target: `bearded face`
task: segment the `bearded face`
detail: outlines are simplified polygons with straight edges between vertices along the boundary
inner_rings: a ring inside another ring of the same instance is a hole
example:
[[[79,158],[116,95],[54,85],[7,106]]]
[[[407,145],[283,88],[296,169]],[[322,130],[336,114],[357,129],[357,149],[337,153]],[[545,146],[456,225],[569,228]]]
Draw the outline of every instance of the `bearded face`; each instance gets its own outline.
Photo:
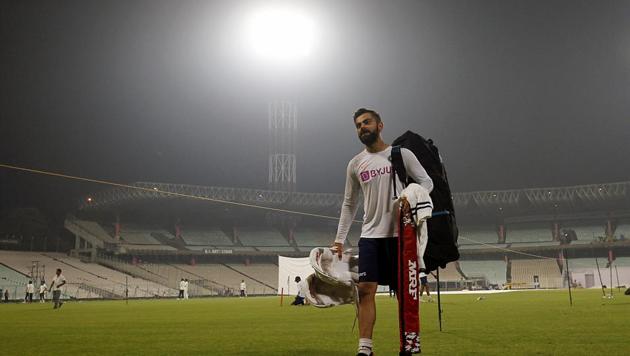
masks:
[[[359,134],[359,138],[362,143],[367,146],[370,146],[376,142],[378,138],[379,133],[378,131],[378,127],[373,128],[375,129],[362,129],[360,133]]]
[[[371,146],[378,140],[380,133],[382,127],[377,120],[368,113],[362,115],[355,120],[355,124],[357,131],[358,137],[363,144],[367,146]]]

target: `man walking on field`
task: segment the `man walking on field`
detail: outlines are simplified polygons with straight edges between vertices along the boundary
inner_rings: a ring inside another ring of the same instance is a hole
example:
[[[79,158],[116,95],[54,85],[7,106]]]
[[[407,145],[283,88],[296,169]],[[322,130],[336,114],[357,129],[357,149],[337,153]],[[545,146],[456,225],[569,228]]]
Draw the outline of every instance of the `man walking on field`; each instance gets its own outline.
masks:
[[[48,289],[48,288],[44,280],[42,280],[40,285],[39,290],[40,303],[44,303],[45,301],[45,294],[47,293]]]
[[[242,280],[240,284],[240,296],[238,297],[246,297],[247,295],[246,288],[246,284],[244,280]]]
[[[61,301],[61,287],[66,284],[66,278],[61,274],[62,270],[57,268],[55,277],[53,277],[50,288],[53,292],[53,299],[54,305],[53,309],[59,308],[63,305],[63,301]]]
[[[357,356],[371,356],[373,347],[372,336],[376,315],[375,296],[378,285],[396,286],[397,258],[397,232],[395,226],[398,206],[393,198],[392,178],[398,192],[403,191],[403,184],[392,169],[391,156],[391,147],[382,140],[383,123],[378,112],[362,108],[354,114],[354,124],[359,140],[365,145],[365,149],[354,157],[348,164],[347,169],[344,198],[337,233],[333,247],[341,258],[344,243],[358,207],[359,196],[362,192],[364,199],[364,212],[361,236],[359,243],[359,309],[358,313],[359,327],[359,342]],[[433,182],[413,153],[405,148],[400,148],[404,165],[409,176],[429,192],[433,189]]]

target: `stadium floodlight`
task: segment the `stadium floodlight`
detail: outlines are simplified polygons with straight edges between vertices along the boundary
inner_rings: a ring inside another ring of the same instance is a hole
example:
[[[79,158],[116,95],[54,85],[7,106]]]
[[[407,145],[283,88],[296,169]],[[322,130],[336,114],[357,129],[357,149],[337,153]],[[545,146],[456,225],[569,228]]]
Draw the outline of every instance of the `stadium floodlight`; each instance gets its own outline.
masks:
[[[244,28],[245,43],[255,54],[264,59],[283,62],[288,61],[293,61],[307,57],[312,52],[316,38],[316,30],[314,22],[304,11],[288,6],[271,6],[254,11],[247,17]]]

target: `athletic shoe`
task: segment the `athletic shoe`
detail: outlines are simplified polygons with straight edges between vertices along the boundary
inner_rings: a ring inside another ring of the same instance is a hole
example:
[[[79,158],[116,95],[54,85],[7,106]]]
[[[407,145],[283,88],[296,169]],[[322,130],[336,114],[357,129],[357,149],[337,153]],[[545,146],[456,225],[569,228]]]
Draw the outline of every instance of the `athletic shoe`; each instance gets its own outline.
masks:
[[[361,346],[358,351],[357,356],[374,356],[374,353],[372,352],[372,348],[365,346]]]

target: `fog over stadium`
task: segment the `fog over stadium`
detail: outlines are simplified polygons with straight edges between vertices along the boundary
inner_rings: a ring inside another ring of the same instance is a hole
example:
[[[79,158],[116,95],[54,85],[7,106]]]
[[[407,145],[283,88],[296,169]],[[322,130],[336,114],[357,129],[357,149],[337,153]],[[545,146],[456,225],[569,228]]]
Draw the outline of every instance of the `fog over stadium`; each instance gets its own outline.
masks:
[[[630,0],[68,0],[48,1],[0,0],[0,321],[2,355],[52,354],[75,355],[412,355],[532,355],[627,355],[630,310]]]
[[[298,104],[297,147],[297,191],[342,193],[347,161],[362,148],[351,123],[352,113],[359,107],[373,108],[383,115],[385,140],[389,142],[408,129],[434,139],[442,154],[454,192],[603,183],[628,180],[630,141],[630,3],[626,1],[289,1],[135,1],[1,2],[0,7],[0,163],[127,183],[138,181],[260,188],[267,187],[268,140],[267,105],[274,100],[287,100]],[[2,209],[33,205],[49,209],[74,206],[77,196],[106,187],[0,169]],[[274,7],[294,9],[301,17],[275,29],[279,34],[296,33],[292,41],[299,44],[297,55],[270,57],[246,34],[255,16]],[[300,38],[297,27],[306,25],[306,38]]]

